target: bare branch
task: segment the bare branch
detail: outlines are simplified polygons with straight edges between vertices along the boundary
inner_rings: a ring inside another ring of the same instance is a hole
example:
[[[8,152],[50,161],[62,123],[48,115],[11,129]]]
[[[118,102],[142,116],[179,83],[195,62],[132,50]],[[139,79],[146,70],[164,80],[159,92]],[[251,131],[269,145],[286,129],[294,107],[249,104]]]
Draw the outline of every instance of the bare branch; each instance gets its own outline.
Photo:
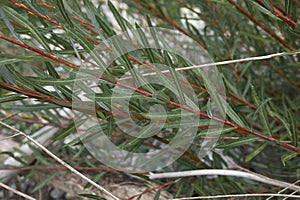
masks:
[[[300,186],[297,186],[286,182],[280,181],[263,176],[259,176],[248,172],[244,172],[236,170],[218,169],[206,169],[202,170],[194,170],[177,172],[159,173],[155,174],[151,173],[149,176],[150,179],[171,178],[175,178],[193,176],[198,176],[215,175],[230,176],[241,177],[254,180],[257,181],[268,184],[281,187],[288,187],[293,190],[297,190],[297,192],[300,188]]]
[[[6,184],[0,182],[0,186],[16,194],[29,200],[36,200],[35,198],[31,197],[26,194],[22,193],[22,192],[10,187],[11,186],[5,185]]]

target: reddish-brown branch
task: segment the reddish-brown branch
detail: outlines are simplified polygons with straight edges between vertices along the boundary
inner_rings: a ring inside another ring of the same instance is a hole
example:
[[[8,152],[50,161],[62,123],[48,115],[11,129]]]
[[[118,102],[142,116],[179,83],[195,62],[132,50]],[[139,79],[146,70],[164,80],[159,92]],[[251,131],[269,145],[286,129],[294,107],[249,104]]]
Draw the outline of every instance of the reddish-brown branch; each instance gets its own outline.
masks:
[[[45,2],[39,1],[41,0],[37,0],[37,4],[38,2],[39,4],[49,8],[54,8],[56,7]]]
[[[41,15],[38,13],[29,8],[24,4],[15,2],[14,0],[10,0],[10,2],[14,4],[14,5],[23,9],[26,10],[29,14],[34,15],[45,20],[50,22],[54,24],[59,28],[61,28],[61,27],[58,22],[54,20],[47,16],[43,15]]]
[[[231,92],[229,94],[236,99],[241,102],[248,106],[250,108],[254,110],[258,109],[256,107],[256,106],[241,98]]]
[[[133,196],[130,196],[132,197],[126,199],[126,200],[130,200],[135,199],[135,198],[145,194],[151,192],[155,190],[161,189],[167,186],[175,183],[177,181],[170,181],[172,182],[168,182],[156,187],[154,187],[150,189],[146,190],[143,192],[139,194],[137,194]]]
[[[176,107],[181,108],[206,118],[211,118],[211,119],[229,126],[247,133],[254,135],[263,139],[277,144],[280,146],[300,154],[300,150],[298,148],[288,144],[281,142],[277,141],[273,138],[262,134],[260,133],[235,124],[227,120],[220,119],[216,117],[211,117],[207,114],[203,112],[194,110],[188,106],[172,101],[170,101],[167,103]],[[9,38],[1,34],[0,33],[0,38],[1,38],[18,45],[35,52],[39,53],[39,54],[59,62],[68,66],[77,69],[81,67],[76,65],[75,65],[65,60],[59,58],[52,54],[50,54],[34,48],[29,45],[22,43],[11,38]],[[129,85],[127,85],[119,81],[116,81],[112,83],[128,89],[142,94],[147,97],[153,97],[153,94],[138,88],[133,87]],[[11,90],[19,92],[21,90],[25,91],[28,89],[20,88],[17,85],[15,88],[11,85],[6,83],[1,83],[1,86],[5,88],[9,88]],[[46,96],[51,99],[56,100],[57,100],[57,98],[42,94],[35,91],[30,91],[32,96],[35,97]],[[105,81],[112,82],[102,77],[96,77]],[[62,101],[66,101],[68,100],[64,100]]]
[[[79,18],[76,16],[72,16],[74,19],[80,22],[82,26],[92,33],[94,34],[98,34],[97,32],[86,26],[87,25],[91,27],[94,27],[94,25],[89,22]],[[149,64],[141,62],[137,60],[130,56],[128,56],[128,59],[132,61],[137,64],[139,64],[145,66],[150,69],[154,69],[154,67]],[[104,48],[107,49],[112,50],[111,48],[104,45],[103,43],[99,42],[96,40],[89,37],[86,37],[86,39],[87,39],[98,45],[100,45]],[[57,25],[58,25],[58,28],[62,29],[62,26],[57,22],[53,20],[48,21]],[[20,6],[19,4],[15,3],[14,4],[19,7],[27,10],[28,8],[25,6]],[[197,86],[196,88],[200,89],[207,92],[207,90],[202,88],[203,87]],[[43,19],[44,19],[41,15],[37,15],[35,16],[40,17]],[[193,84],[192,83],[192,87],[194,87],[197,85]],[[244,100],[243,101],[239,101],[243,103],[246,101]],[[73,67],[68,65],[68,66],[73,68]],[[13,0],[10,1],[14,2]],[[35,51],[38,53],[40,52]],[[51,55],[50,53],[49,57]],[[52,5],[47,5],[50,6]],[[250,103],[246,104],[247,105]],[[16,25],[18,25],[17,23]],[[74,68],[76,68],[75,66]],[[240,100],[239,98],[238,100]]]
[[[90,26],[92,28],[94,28],[94,25],[93,24],[78,17],[74,15],[73,14],[72,18],[78,21],[82,24]],[[101,31],[103,31],[102,29]]]
[[[297,23],[292,20],[292,19],[287,16],[286,16],[281,12],[283,11],[281,11],[275,7],[274,8],[274,12],[273,14],[287,23],[292,27],[295,28],[297,24]],[[262,1],[260,0],[256,0],[257,3],[264,7],[265,7]]]
[[[62,106],[72,109],[72,108],[84,113],[92,115],[95,115],[95,110],[100,112],[112,114],[114,116],[120,116],[129,117],[142,120],[151,120],[148,118],[140,116],[130,115],[126,113],[109,111],[99,108],[95,108],[92,106],[87,106],[89,107],[83,109],[84,105],[72,102],[68,100],[60,99],[59,98],[43,94],[36,91],[29,90],[15,85],[7,84],[9,83],[0,82],[0,87],[14,92],[23,94],[29,97],[44,100],[46,100],[56,105]],[[155,121],[160,123],[160,120]]]
[[[278,17],[287,23],[292,27],[295,28],[297,24],[297,23],[293,21],[293,20],[288,17],[283,15],[279,10],[275,9],[274,11],[274,15]]]
[[[285,15],[288,14],[286,12],[281,6],[276,3],[277,2],[272,1],[271,4],[281,12]]]
[[[231,3],[234,6],[244,15],[261,28],[276,40],[281,44],[287,48],[293,51],[295,50],[295,48],[291,46],[285,41],[282,39],[277,35],[265,26],[256,18],[245,10],[245,9],[240,6],[233,0],[228,0],[230,4]]]
[[[47,53],[41,50],[35,48],[29,45],[18,41],[8,37],[2,34],[0,34],[0,38],[1,38],[15,44],[20,46],[37,53],[44,57],[50,58],[50,59],[66,65],[67,66],[72,68],[79,69],[80,67],[60,58],[53,54]]]

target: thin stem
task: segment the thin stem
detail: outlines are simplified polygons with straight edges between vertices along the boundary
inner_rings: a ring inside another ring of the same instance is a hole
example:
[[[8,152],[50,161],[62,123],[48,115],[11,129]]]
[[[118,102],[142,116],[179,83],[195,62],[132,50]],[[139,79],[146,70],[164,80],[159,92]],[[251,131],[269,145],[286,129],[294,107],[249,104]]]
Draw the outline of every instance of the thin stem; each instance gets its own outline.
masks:
[[[23,43],[8,37],[2,34],[0,34],[0,38],[4,39],[10,42],[20,46],[37,53],[41,55],[42,56],[49,58],[60,63],[64,64],[69,67],[77,69],[81,68],[80,67],[65,60],[60,58],[53,54],[47,53],[41,50],[35,48],[25,43]]]
[[[280,181],[263,176],[259,176],[251,173],[235,170],[219,169],[205,169],[203,170],[194,170],[177,172],[157,173],[155,174],[151,173],[147,176],[151,179],[172,178],[178,178],[194,176],[203,176],[212,175],[231,176],[240,177],[250,179],[264,183],[276,186],[283,187],[288,187],[293,190],[300,190],[300,186],[294,185],[286,182]]]
[[[288,189],[290,188],[288,187],[287,187],[283,189],[278,192],[278,194],[279,194],[287,190]],[[300,181],[300,180],[297,181],[292,184],[295,185],[299,183]],[[265,200],[269,200],[272,199],[272,196],[268,198]],[[294,193],[299,191],[300,190],[296,191],[295,191],[292,193],[290,194],[294,194]]]
[[[7,140],[18,136],[21,134],[16,134],[9,136],[0,138],[0,142],[1,141]]]
[[[224,195],[206,196],[192,197],[176,198],[172,200],[190,200],[207,199],[233,199],[238,198],[255,197],[268,197],[272,196],[277,197],[285,197],[296,198],[300,198],[300,195],[296,195],[282,194],[234,194],[230,195]]]
[[[265,26],[256,18],[245,10],[245,9],[240,6],[233,0],[228,0],[230,4],[231,3],[234,6],[244,15],[261,28],[276,40],[281,44],[287,48],[291,50],[295,50],[295,48],[291,46],[285,41],[282,39],[277,35]]]
[[[280,57],[290,55],[295,55],[300,54],[300,49],[299,51],[285,52],[270,54],[262,56],[249,57],[240,59],[230,60],[223,61],[210,63],[185,67],[175,68],[175,71],[184,71],[194,69],[204,68],[209,67],[219,66],[237,63],[241,63],[245,62],[256,61],[265,60],[277,57]],[[143,76],[156,75],[156,72],[150,72],[152,73],[147,73],[143,74]],[[169,73],[169,70],[163,70],[165,71],[161,71],[161,73]],[[124,79],[126,78],[125,76]]]
[[[295,22],[290,18],[289,17],[284,15],[279,9],[275,8],[272,9],[274,9],[274,13],[273,14],[278,17],[282,20],[284,21],[292,27],[295,28],[297,24],[296,22]],[[261,6],[265,7],[262,1],[261,0],[257,0],[255,1],[261,5]]]
[[[120,116],[131,117],[137,119],[145,120],[149,120],[150,119],[142,116],[130,115],[128,113],[120,112],[107,111],[107,110],[99,108],[95,108],[92,106],[87,106],[87,108],[83,108],[85,104],[80,104],[72,102],[68,100],[62,99],[55,97],[43,94],[36,91],[29,90],[15,85],[7,84],[9,83],[0,82],[0,87],[4,88],[5,89],[26,95],[29,97],[45,100],[53,104],[72,109],[88,114],[92,115],[95,114],[95,110],[98,111],[111,114],[115,116],[119,115]]]
[[[72,172],[98,189],[102,192],[106,194],[112,198],[116,200],[119,200],[119,198],[115,196],[107,190],[101,186],[97,184],[97,183],[90,179],[86,176],[81,173],[65,162],[50,151],[49,150],[34,139],[25,133],[1,121],[0,120],[0,124],[17,133],[21,135],[34,144],[59,163],[70,170]]]
[[[26,5],[22,3],[18,3],[13,0],[10,0],[10,2],[14,4],[16,6],[26,10],[29,14],[34,15],[49,22],[54,24],[59,28],[61,28],[61,25],[56,21],[47,16],[43,15],[41,15],[38,13],[37,13],[31,9],[26,6]]]
[[[2,187],[20,196],[26,198],[24,199],[33,200],[38,200],[34,198],[29,196],[29,195],[26,194],[11,187],[1,182],[0,183],[0,187]]]
[[[251,134],[276,144],[284,148],[288,149],[297,153],[300,154],[300,150],[296,147],[276,140],[276,139],[258,132],[249,129],[244,127],[242,127],[227,120],[225,120],[215,117],[211,117],[206,113],[199,111],[197,111],[189,107],[173,101],[169,101],[168,104],[178,107],[196,114],[203,117],[212,119],[213,120],[224,124],[247,133]],[[4,39],[8,41],[38,53],[41,55],[62,63],[72,68],[76,68],[76,69],[80,68],[80,66],[76,65],[75,65],[52,54],[47,53],[33,47],[24,43],[22,43],[13,39],[0,34],[0,38]],[[112,82],[103,77],[96,77],[98,78],[105,81],[118,85],[122,87],[139,93],[144,95],[146,97],[153,97],[153,94],[144,90],[130,86],[119,81]],[[271,58],[277,56],[279,56],[288,55],[292,53],[277,53],[279,54],[274,54],[260,57],[259,59],[264,59]],[[203,67],[211,66],[215,66],[215,63],[207,63],[209,64],[199,65]],[[240,59],[240,63],[243,60],[251,61],[254,58],[247,58],[243,59]],[[223,64],[226,63],[230,63],[233,61],[224,61]],[[8,85],[10,84],[2,83],[2,85]],[[35,94],[39,92],[34,92],[34,94]],[[55,98],[56,100],[55,96],[50,98]],[[19,88],[18,85],[17,88]]]
[[[93,28],[95,26],[89,22],[79,18],[76,16],[72,16],[75,20],[79,21],[83,27],[90,31],[90,32],[95,34],[98,35],[98,33],[90,28],[85,25],[87,25]],[[130,56],[128,56],[128,59],[132,61],[137,64],[145,66],[150,69],[154,69],[154,67],[149,64],[141,62],[137,60]],[[87,39],[98,45],[100,45],[106,49],[110,50],[111,51],[112,49],[104,44],[96,40],[89,37],[86,37],[86,39]],[[58,28],[62,29],[62,26],[57,22],[53,20],[47,20],[50,22],[56,24],[54,25],[58,25]],[[17,5],[17,6],[26,10],[29,12],[31,12],[32,11],[28,10],[29,8],[22,6]],[[238,100],[243,103],[245,102],[245,100],[241,101],[240,100],[240,98],[235,98]],[[193,88],[194,87],[196,86],[198,88],[201,86],[197,86],[193,84],[191,84]],[[42,18],[43,19],[44,19],[42,16],[38,15],[35,16]],[[250,103],[246,103],[245,105],[249,106]],[[184,3],[182,2],[179,0],[179,2]],[[48,6],[52,7],[49,5],[48,5]],[[99,30],[102,31],[102,30],[103,29]],[[199,12],[198,14],[200,14]],[[250,107],[251,109],[251,106]]]
[[[136,197],[140,197],[140,196],[153,191],[156,190],[161,189],[169,185],[173,184],[178,181],[179,180],[165,183],[162,185],[146,190],[143,192],[130,197],[124,200],[132,200],[136,198]]]

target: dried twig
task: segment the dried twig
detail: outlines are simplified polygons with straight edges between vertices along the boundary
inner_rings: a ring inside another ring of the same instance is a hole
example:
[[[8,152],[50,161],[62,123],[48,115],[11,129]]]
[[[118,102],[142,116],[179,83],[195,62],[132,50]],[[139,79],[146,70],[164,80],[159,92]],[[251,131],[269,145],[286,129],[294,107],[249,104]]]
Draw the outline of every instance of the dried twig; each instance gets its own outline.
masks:
[[[29,200],[36,200],[35,198],[31,197],[26,194],[22,193],[22,192],[10,187],[11,186],[5,185],[6,184],[0,182],[0,186],[14,193],[19,195],[20,196],[25,198]]]
[[[257,61],[270,59],[272,58],[286,56],[291,55],[295,55],[300,54],[300,51],[294,51],[290,52],[285,52],[270,54],[262,56],[249,57],[245,58],[237,59],[233,60],[229,60],[217,62],[208,63],[204,64],[191,66],[185,67],[175,68],[175,71],[184,71],[194,69],[209,67],[225,65],[239,63],[254,61]],[[143,74],[141,75],[144,76],[156,75],[156,72],[152,72]],[[161,73],[168,73],[171,71],[167,70],[163,70],[165,71],[161,71]],[[128,77],[125,77],[120,80],[125,79]]]
[[[278,194],[279,194],[287,190],[288,189],[290,188],[288,187],[287,187],[283,189],[278,192]],[[300,180],[298,180],[293,183],[294,185],[299,183],[300,181]],[[292,195],[298,192],[299,191],[295,191],[290,194],[288,195]],[[273,198],[273,196],[270,196],[270,197],[265,200],[269,200]],[[291,196],[284,198],[284,200],[290,197]]]
[[[297,192],[300,188],[300,186],[297,186],[286,182],[280,181],[263,176],[259,176],[255,174],[252,173],[235,170],[219,169],[205,169],[203,170],[194,170],[177,172],[159,173],[153,174],[152,172],[149,176],[150,179],[171,178],[175,178],[193,176],[198,176],[215,175],[230,176],[241,177],[254,180],[257,181],[281,187],[288,187],[293,190],[297,190]]]

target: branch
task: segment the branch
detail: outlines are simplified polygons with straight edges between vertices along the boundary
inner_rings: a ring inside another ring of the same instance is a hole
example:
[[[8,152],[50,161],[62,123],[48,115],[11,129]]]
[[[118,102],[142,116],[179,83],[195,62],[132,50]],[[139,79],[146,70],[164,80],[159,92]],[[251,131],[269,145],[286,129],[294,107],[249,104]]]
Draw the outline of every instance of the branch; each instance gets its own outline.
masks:
[[[200,176],[215,175],[230,176],[241,177],[254,180],[257,181],[268,184],[281,187],[288,187],[293,190],[299,191],[300,190],[300,186],[294,185],[286,182],[280,181],[263,176],[259,176],[251,173],[235,170],[217,169],[206,169],[202,170],[195,170],[178,172],[158,173],[155,174],[151,173],[147,176],[151,179],[170,178],[176,178],[194,176]]]
[[[220,66],[237,63],[241,63],[245,62],[256,61],[265,60],[277,57],[281,57],[291,55],[295,55],[300,54],[300,50],[295,50],[297,51],[286,52],[276,53],[267,55],[251,57],[244,58],[232,60],[228,60],[210,63],[185,67],[175,68],[175,71],[184,71],[194,69],[209,67]],[[152,73],[143,74],[143,76],[156,75],[156,72],[150,72]],[[170,71],[168,70],[163,70],[165,71],[161,71],[161,73],[167,73]]]
[[[225,120],[212,116],[213,117],[210,116],[206,113],[199,111],[193,109],[188,106],[172,101],[170,101],[167,103],[176,107],[181,108],[208,119],[209,118],[217,122],[219,122],[231,127],[256,136],[261,138],[265,140],[276,144],[284,148],[288,149],[297,153],[298,154],[300,154],[300,149],[294,146],[278,141],[274,138],[265,135],[256,131],[243,127],[242,127],[227,120]],[[72,68],[76,68],[77,69],[81,67],[77,65],[75,65],[52,54],[47,53],[33,47],[27,44],[23,43],[20,42],[13,39],[0,34],[0,38],[1,38],[18,45],[35,52],[39,53],[39,54],[59,62],[68,66]],[[139,93],[144,95],[146,97],[153,97],[153,94],[142,89],[136,88],[118,81],[113,82],[103,77],[95,77],[102,80],[118,85],[122,87]],[[276,56],[282,55],[286,55],[290,53],[280,53]],[[273,55],[268,55],[264,57],[267,58]],[[205,65],[205,66],[209,65],[209,66],[213,64],[211,63]],[[229,61],[223,61],[226,62],[231,62]],[[6,83],[1,83],[4,84]]]
[[[34,198],[29,196],[28,195],[21,192],[13,188],[9,187],[10,186],[3,184],[5,183],[0,182],[0,186],[16,194],[29,200],[38,200]]]
[[[285,41],[282,39],[277,35],[265,26],[260,22],[259,22],[257,18],[256,18],[241,7],[233,0],[228,0],[230,4],[231,3],[234,6],[244,15],[261,28],[276,40],[280,43],[287,48],[291,50],[295,50],[295,48],[291,46]]]
[[[297,24],[297,23],[292,20],[292,19],[287,16],[284,15],[279,9],[275,8],[274,7],[274,12],[273,14],[279,18],[284,21],[292,27],[295,28]],[[265,7],[262,1],[261,0],[257,0],[255,1],[261,5],[261,6]],[[273,6],[277,7],[276,4]]]

